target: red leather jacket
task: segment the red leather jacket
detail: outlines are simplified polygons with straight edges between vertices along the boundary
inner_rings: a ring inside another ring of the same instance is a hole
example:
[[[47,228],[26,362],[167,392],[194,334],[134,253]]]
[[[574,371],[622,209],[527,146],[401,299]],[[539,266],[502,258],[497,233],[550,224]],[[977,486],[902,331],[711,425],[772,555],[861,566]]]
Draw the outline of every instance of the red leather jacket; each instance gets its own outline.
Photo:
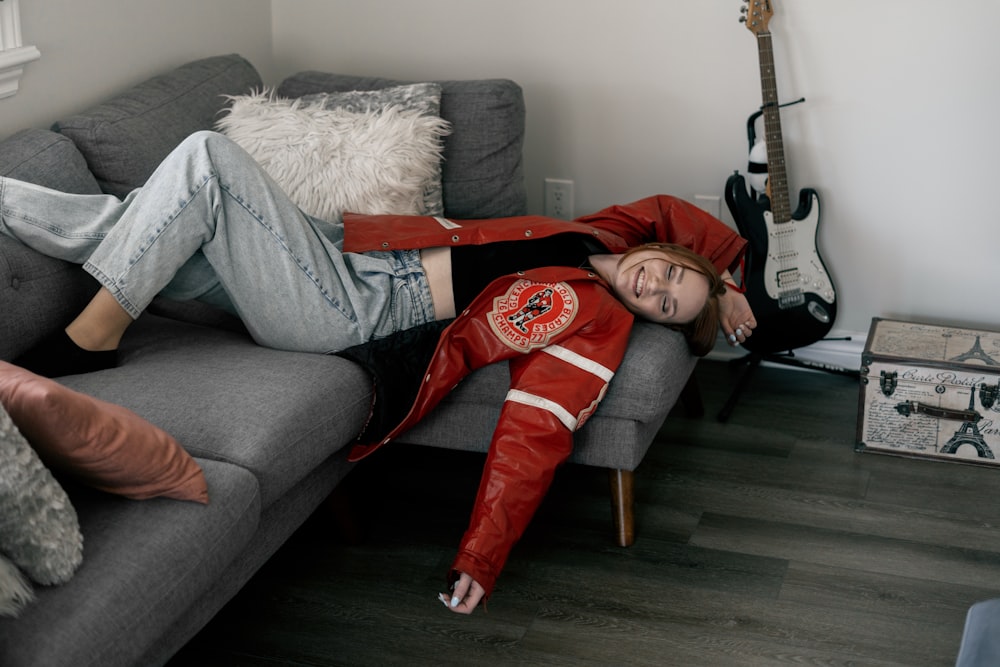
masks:
[[[416,399],[406,418],[379,442],[355,445],[349,457],[357,461],[404,433],[433,409],[468,374],[481,366],[508,360],[512,381],[492,440],[471,519],[449,576],[464,571],[483,586],[488,597],[514,543],[519,539],[548,489],[556,469],[570,455],[574,433],[596,409],[624,355],[634,318],[596,274],[580,269],[553,266],[495,279],[442,333]],[[677,198],[660,195],[570,221],[533,216],[477,221],[451,221],[427,216],[345,215],[344,251],[355,252],[395,249],[414,249],[541,237],[571,231],[589,233],[614,254],[653,240],[681,244],[710,259],[719,271],[736,268],[747,244],[734,231],[702,210]]]

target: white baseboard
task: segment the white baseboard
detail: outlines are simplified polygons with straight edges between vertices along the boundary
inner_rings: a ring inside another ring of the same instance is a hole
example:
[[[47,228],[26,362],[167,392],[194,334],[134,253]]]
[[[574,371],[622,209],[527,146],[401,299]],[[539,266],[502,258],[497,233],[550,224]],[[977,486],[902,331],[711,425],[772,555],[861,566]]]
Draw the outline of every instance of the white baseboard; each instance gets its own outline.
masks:
[[[858,332],[832,330],[828,337],[808,346],[795,349],[793,353],[796,359],[824,367],[854,371],[859,370],[861,366],[861,358],[867,337],[867,332]],[[726,342],[721,330],[715,347],[706,359],[726,361],[742,357],[748,353],[740,347],[732,347]]]

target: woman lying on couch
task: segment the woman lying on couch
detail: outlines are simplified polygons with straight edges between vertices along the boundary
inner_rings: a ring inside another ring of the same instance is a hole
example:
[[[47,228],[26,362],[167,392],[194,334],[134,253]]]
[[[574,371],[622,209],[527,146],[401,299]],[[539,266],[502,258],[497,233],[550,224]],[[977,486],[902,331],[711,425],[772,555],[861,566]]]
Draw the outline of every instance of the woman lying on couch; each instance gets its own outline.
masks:
[[[757,324],[746,299],[729,281],[745,250],[745,241],[718,220],[680,200],[663,195],[608,209],[572,222],[533,216],[484,221],[452,221],[435,217],[345,214],[343,221],[321,221],[303,214],[247,153],[222,135],[202,131],[189,137],[166,158],[144,186],[121,201],[106,195],[71,195],[0,177],[0,231],[45,254],[80,264],[104,286],[75,320],[14,362],[47,377],[114,367],[120,338],[157,294],[203,300],[236,313],[259,345],[286,350],[349,354],[370,366],[378,388],[393,387],[385,428],[369,427],[350,457],[359,460],[416,424],[471,370],[508,359],[512,381],[491,445],[472,516],[449,575],[452,593],[440,597],[454,612],[470,613],[489,596],[509,553],[543,499],[557,467],[570,455],[573,434],[595,410],[624,354],[635,316],[681,330],[696,356],[710,351],[719,325],[732,345],[743,342]],[[406,364],[385,363],[394,356],[409,358]]]

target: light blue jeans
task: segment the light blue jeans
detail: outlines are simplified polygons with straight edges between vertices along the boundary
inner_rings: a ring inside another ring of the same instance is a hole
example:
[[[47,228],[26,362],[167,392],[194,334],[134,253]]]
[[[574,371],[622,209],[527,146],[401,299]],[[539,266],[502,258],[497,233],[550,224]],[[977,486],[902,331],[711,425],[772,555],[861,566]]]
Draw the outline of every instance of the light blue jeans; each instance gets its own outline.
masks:
[[[143,187],[130,193],[123,201],[108,195],[72,195],[0,177],[0,231],[47,255],[80,264],[106,288],[133,318],[138,317],[158,293],[177,299],[196,299],[229,309],[240,317],[257,343],[277,349],[330,353],[433,320],[433,305],[418,251],[342,253],[343,224],[318,220],[304,214],[246,152],[223,135],[201,131],[187,138],[165,159]]]

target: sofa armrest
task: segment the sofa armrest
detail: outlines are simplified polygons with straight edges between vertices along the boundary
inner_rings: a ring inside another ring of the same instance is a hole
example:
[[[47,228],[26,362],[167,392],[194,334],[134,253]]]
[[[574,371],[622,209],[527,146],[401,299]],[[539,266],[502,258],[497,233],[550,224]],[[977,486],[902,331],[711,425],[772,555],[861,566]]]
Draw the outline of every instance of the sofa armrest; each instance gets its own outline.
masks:
[[[8,237],[0,236],[0,314],[0,359],[9,361],[26,350],[46,334],[66,325],[84,306],[97,290],[98,284],[77,265],[47,257]]]
[[[66,262],[49,258],[8,237],[0,236],[0,359],[10,360],[26,350],[47,333],[65,325],[78,313],[96,290],[98,284],[77,266]],[[0,142],[0,175],[71,193],[82,194],[98,193],[100,190],[82,155],[68,138],[47,130],[29,129],[17,133]]]
[[[663,326],[645,322],[637,322],[633,328],[627,352],[596,412],[576,434],[574,450],[569,459],[573,463],[624,470],[636,470],[685,386],[697,362],[680,333]],[[509,384],[509,372],[506,362],[478,369],[469,376],[427,416],[411,430],[399,438],[401,442],[470,451],[487,451]]]

